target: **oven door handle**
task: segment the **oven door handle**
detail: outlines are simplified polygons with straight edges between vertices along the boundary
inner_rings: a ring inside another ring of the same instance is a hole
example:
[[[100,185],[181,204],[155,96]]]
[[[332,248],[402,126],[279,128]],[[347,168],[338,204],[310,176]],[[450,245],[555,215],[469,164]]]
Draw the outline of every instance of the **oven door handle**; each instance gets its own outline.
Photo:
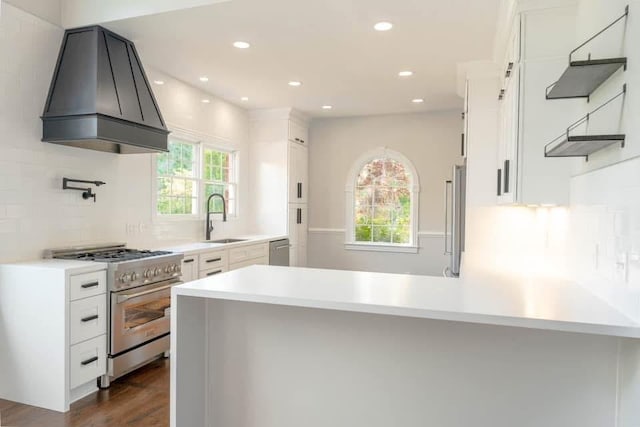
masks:
[[[118,295],[116,298],[116,302],[119,304],[127,301],[127,300],[150,294],[170,288],[176,285],[184,283],[185,282],[177,281],[170,284],[154,288],[149,290],[143,291],[137,293],[124,295]]]

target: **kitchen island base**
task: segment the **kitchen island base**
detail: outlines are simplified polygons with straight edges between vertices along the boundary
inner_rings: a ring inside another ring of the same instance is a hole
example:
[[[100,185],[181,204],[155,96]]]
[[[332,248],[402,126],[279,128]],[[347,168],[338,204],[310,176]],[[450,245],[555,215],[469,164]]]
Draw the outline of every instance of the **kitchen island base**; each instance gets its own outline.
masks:
[[[174,292],[172,323],[171,425],[183,427],[343,427],[422,427],[426,426],[461,427],[477,426],[498,427],[600,427],[605,426],[628,427],[640,425],[640,393],[638,383],[640,352],[636,339],[599,335],[314,308],[190,296]]]

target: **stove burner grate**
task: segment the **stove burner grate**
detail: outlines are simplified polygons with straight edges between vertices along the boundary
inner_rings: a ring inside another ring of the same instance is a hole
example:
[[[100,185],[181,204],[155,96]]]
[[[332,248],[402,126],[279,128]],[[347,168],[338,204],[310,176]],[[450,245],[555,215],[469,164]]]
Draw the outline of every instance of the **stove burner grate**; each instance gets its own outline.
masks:
[[[77,254],[70,254],[57,257],[57,258],[79,260],[102,262],[116,262],[125,261],[148,258],[150,257],[173,254],[172,252],[164,251],[136,250],[132,249],[120,249],[116,250],[91,252],[85,252]]]

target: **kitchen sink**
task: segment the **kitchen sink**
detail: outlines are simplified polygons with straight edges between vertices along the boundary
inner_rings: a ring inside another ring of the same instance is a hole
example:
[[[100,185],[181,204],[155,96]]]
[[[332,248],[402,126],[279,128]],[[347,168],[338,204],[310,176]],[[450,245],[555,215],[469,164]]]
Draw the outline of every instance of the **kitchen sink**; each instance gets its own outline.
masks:
[[[212,243],[225,244],[229,243],[242,242],[247,240],[249,239],[241,239],[227,238],[229,239],[210,240],[204,242],[207,243]]]

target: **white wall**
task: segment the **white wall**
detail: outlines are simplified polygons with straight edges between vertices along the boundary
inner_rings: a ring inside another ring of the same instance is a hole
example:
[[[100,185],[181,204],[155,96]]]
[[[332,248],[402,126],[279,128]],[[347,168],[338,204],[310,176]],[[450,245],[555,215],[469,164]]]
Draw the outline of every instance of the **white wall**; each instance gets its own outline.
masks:
[[[155,222],[151,211],[152,189],[152,155],[118,155],[41,143],[41,115],[63,33],[58,27],[5,3],[0,20],[0,262],[39,258],[44,248],[103,241],[126,241],[132,247],[154,247],[203,237],[204,221],[178,222]],[[227,232],[246,232],[247,198],[247,172],[243,162],[246,157],[248,122],[246,110],[216,99],[167,76],[160,76],[167,84],[153,87],[165,119],[171,126],[189,129],[197,134],[238,148],[240,157],[240,217],[236,220],[216,227],[218,235]],[[83,200],[78,192],[60,190],[63,176],[82,179],[99,179],[108,183],[97,190],[97,203]],[[199,102],[205,96],[212,100],[209,105]],[[160,78],[153,70],[148,70],[151,79]],[[143,62],[145,52],[140,52]]]
[[[443,256],[444,207],[444,181],[451,178],[452,165],[463,162],[460,156],[460,137],[462,126],[459,111],[315,120],[311,122],[310,132],[309,246],[308,251],[309,265],[315,267],[439,275],[449,261]],[[419,213],[420,247],[419,254],[395,254],[345,250],[345,189],[348,173],[353,164],[363,153],[378,147],[387,147],[403,154],[412,161],[418,172],[420,183]]]

